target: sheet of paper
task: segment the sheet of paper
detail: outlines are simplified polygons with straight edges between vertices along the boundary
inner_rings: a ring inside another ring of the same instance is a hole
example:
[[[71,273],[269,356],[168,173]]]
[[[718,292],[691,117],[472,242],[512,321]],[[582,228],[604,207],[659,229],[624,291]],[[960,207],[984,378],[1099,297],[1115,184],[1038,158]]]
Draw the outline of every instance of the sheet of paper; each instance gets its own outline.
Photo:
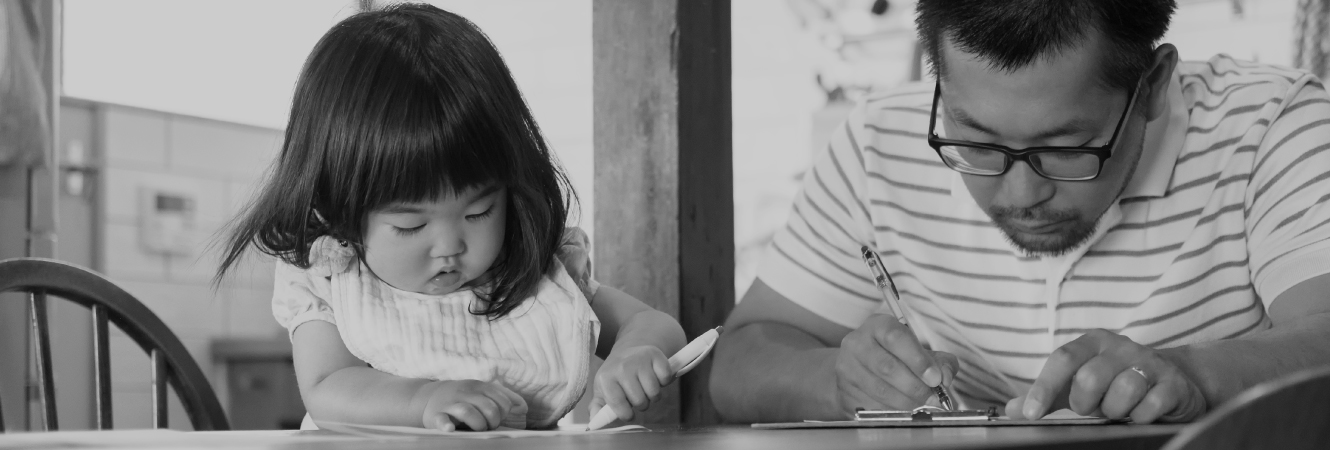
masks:
[[[419,437],[436,437],[466,439],[512,438],[566,436],[609,434],[642,431],[648,431],[645,427],[638,425],[629,425],[592,431],[585,431],[585,425],[577,425],[565,426],[550,430],[525,430],[502,427],[494,430],[478,432],[468,431],[445,432],[437,430],[413,427],[353,424],[334,422],[316,421],[319,429],[360,436],[381,438],[402,437],[410,438]]]

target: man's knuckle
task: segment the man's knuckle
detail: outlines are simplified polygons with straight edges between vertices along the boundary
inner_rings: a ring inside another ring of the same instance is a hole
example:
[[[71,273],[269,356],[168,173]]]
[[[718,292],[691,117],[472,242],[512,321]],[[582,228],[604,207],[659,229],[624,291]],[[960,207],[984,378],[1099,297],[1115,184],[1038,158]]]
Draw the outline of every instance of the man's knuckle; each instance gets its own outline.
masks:
[[[1073,377],[1073,382],[1079,386],[1096,386],[1104,382],[1104,377],[1096,371],[1083,368],[1083,369],[1076,372]]]
[[[1075,346],[1069,344],[1060,347],[1056,349],[1050,354],[1049,359],[1050,363],[1056,362],[1060,363],[1064,363],[1075,358],[1076,354]]]

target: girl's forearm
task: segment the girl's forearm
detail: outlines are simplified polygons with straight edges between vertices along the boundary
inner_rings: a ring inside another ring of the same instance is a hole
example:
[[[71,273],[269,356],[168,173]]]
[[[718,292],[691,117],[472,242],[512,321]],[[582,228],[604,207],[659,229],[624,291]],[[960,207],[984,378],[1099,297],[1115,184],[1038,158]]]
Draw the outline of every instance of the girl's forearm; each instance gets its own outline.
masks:
[[[421,427],[425,406],[429,398],[428,391],[434,388],[435,382],[429,380],[398,377],[367,367],[347,367],[333,372],[317,383],[306,395],[304,402],[311,417],[320,420],[351,423]]]

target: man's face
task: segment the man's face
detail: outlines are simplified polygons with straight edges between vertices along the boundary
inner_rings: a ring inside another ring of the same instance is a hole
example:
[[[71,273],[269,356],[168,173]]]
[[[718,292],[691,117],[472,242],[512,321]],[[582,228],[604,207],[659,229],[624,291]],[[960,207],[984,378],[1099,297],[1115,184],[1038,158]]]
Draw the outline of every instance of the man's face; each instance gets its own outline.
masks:
[[[1002,145],[1016,149],[1037,146],[1102,146],[1110,140],[1131,94],[1128,90],[1107,87],[1099,77],[1101,48],[1098,33],[1089,33],[1083,45],[1041,58],[1011,73],[991,66],[988,61],[960,51],[945,40],[941,53],[946,71],[942,83],[941,137]],[[1052,181],[1037,174],[1025,162],[1015,162],[1005,174],[998,176],[961,175],[970,194],[1014,245],[1033,255],[1060,255],[1083,243],[1094,233],[1097,220],[1123,190],[1141,154],[1144,127],[1138,110],[1128,117],[1111,157],[1106,160],[1098,178],[1087,181]]]

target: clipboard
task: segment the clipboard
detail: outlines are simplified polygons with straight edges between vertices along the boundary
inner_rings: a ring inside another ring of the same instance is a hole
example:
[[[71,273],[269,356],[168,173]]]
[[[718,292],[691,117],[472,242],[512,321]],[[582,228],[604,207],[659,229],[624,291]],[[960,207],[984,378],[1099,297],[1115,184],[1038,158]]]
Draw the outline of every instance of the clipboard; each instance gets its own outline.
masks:
[[[856,411],[856,420],[838,421],[811,421],[780,423],[757,423],[750,425],[754,429],[813,429],[836,428],[912,428],[935,427],[977,427],[1099,425],[1127,423],[1127,419],[1116,419],[1093,417],[1057,417],[1056,413],[1049,418],[1037,419],[1011,419],[997,414],[995,406],[985,410],[962,410],[950,411],[932,406],[922,406],[909,411],[884,411],[866,410]]]

